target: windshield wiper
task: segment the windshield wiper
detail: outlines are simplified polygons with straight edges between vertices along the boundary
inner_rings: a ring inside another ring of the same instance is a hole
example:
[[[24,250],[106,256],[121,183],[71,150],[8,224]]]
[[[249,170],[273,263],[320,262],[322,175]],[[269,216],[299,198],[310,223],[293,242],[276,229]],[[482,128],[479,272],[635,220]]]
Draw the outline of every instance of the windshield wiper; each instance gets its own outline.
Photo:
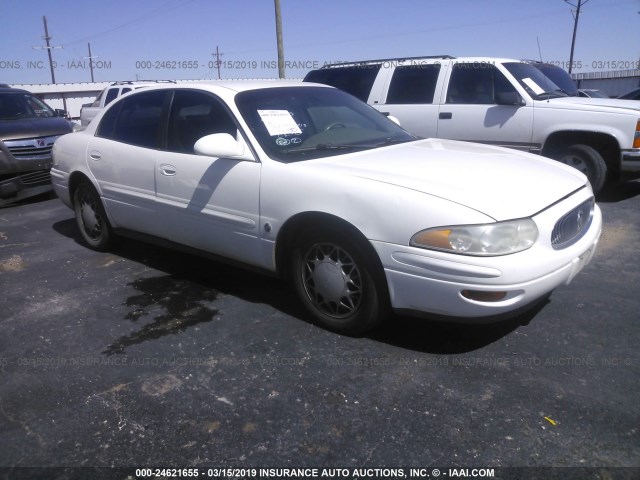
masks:
[[[349,150],[363,150],[377,148],[406,142],[419,139],[420,138],[412,135],[410,139],[389,137],[378,143],[360,144],[339,144],[337,145],[329,143],[322,143],[312,146],[292,148],[284,152],[285,154],[294,153],[299,153],[313,151]]]
[[[292,153],[298,153],[312,151],[320,151],[341,150],[366,149],[373,148],[377,145],[362,145],[352,144],[336,145],[328,143],[323,143],[313,146],[293,148],[283,152],[287,154]]]
[[[573,94],[566,90],[562,88],[559,88],[555,91],[560,92],[569,97],[574,96],[578,96],[577,94]]]
[[[415,136],[411,136],[413,137],[408,139],[406,138],[399,138],[387,137],[383,142],[375,144],[374,147],[378,147],[387,146],[391,145],[404,143],[415,140],[419,139],[419,137]]]
[[[553,98],[558,98],[567,96],[565,93],[560,90],[556,90],[558,91],[550,92],[543,92],[535,96],[536,101],[537,100],[541,100]]]

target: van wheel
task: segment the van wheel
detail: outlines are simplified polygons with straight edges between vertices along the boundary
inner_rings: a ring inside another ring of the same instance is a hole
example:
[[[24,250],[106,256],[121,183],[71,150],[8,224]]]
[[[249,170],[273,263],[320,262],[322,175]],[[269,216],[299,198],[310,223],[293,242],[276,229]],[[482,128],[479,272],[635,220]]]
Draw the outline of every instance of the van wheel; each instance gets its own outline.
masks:
[[[292,268],[294,286],[299,297],[306,308],[321,325],[337,332],[352,335],[358,335],[370,329],[382,320],[388,312],[388,299],[386,281],[382,282],[384,274],[375,263],[367,258],[366,254],[369,250],[341,231],[330,229],[318,229],[306,233],[293,253]]]
[[[585,174],[591,184],[594,193],[599,193],[602,189],[604,185],[606,177],[607,169],[606,163],[598,151],[588,145],[578,144],[569,147],[565,150],[555,157],[558,161],[575,168]]]
[[[113,236],[112,230],[99,196],[94,187],[85,180],[77,186],[73,196],[74,200],[74,210],[77,223],[83,238],[90,248],[97,251],[106,251],[112,242]]]

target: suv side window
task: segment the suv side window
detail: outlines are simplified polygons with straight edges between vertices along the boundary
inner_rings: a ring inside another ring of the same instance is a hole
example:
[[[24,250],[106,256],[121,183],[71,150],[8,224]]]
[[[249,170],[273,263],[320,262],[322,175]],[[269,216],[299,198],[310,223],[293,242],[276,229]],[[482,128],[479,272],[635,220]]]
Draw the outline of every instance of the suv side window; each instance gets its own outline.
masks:
[[[496,104],[496,93],[501,92],[517,92],[511,84],[501,72],[493,65],[485,63],[457,63],[453,67],[449,84],[446,103],[451,104]]]
[[[376,65],[363,65],[321,69],[309,72],[304,79],[305,82],[312,82],[324,84],[332,86],[348,93],[356,97],[365,102],[368,100],[371,89],[380,69],[380,64]]]
[[[110,88],[107,92],[104,105],[105,106],[109,104],[112,101],[118,96],[119,88]]]
[[[440,70],[440,63],[433,64],[401,66],[395,68],[389,87],[386,104],[432,104],[433,100],[437,81]]]
[[[97,136],[133,145],[150,148],[159,149],[161,145],[163,118],[163,106],[167,97],[171,92],[167,90],[147,92],[124,99],[116,104],[105,113],[97,130]]]
[[[170,111],[167,144],[167,150],[176,152],[193,154],[196,141],[207,135],[217,133],[227,133],[236,138],[237,132],[237,127],[232,117],[222,103],[210,94],[191,90],[176,90]]]

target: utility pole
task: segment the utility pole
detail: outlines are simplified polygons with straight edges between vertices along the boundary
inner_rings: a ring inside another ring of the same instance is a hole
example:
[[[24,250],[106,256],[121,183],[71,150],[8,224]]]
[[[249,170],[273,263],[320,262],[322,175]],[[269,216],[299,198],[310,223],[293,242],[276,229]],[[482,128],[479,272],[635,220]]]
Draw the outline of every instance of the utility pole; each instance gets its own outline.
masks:
[[[211,54],[212,56],[215,55],[216,59],[215,65],[217,69],[218,79],[221,79],[220,68],[221,62],[220,57],[224,54],[220,52],[219,53],[219,48],[220,47],[216,46],[216,52]]]
[[[91,82],[94,82],[93,60],[93,58],[97,58],[98,57],[93,57],[92,55],[90,43],[88,43],[88,50],[89,56],[84,58],[87,58],[89,61],[91,77]]]
[[[50,69],[51,73],[52,83],[54,84],[56,83],[55,78],[54,69],[51,50],[54,48],[63,48],[60,46],[51,46],[50,44],[51,36],[49,36],[46,16],[43,16],[43,19],[45,34],[44,38],[46,42],[46,46],[42,47],[43,46],[33,46],[32,49],[46,49],[48,54]]]
[[[563,0],[568,4],[576,9],[574,15],[572,11],[574,18],[574,24],[570,56],[569,62],[568,73],[571,74],[573,65],[573,61],[575,44],[577,30],[581,6],[586,4],[590,0],[577,0],[577,5],[575,5],[568,0]]]
[[[282,24],[281,17],[280,0],[274,0],[275,4],[276,35],[277,39],[278,66],[279,78],[284,79],[285,78],[284,57],[283,45],[282,34]]]

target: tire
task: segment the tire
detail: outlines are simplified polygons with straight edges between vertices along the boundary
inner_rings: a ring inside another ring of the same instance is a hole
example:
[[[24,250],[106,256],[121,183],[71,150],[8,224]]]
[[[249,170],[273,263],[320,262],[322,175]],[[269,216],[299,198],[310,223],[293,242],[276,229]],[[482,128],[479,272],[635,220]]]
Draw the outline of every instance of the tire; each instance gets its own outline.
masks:
[[[565,150],[555,157],[558,161],[575,168],[585,174],[591,184],[593,190],[596,194],[600,192],[604,186],[607,173],[607,167],[605,162],[600,153],[590,146],[581,144],[577,144],[569,147]]]
[[[375,255],[371,247],[336,229],[316,229],[307,232],[294,251],[292,261],[292,277],[296,292],[304,305],[318,323],[331,330],[348,335],[359,335],[372,328],[386,317],[389,312],[388,289],[382,268],[379,264],[368,257],[367,253]]]
[[[76,221],[83,238],[90,248],[97,251],[107,251],[113,240],[113,233],[100,198],[94,187],[89,182],[85,181],[77,186],[73,196]]]

